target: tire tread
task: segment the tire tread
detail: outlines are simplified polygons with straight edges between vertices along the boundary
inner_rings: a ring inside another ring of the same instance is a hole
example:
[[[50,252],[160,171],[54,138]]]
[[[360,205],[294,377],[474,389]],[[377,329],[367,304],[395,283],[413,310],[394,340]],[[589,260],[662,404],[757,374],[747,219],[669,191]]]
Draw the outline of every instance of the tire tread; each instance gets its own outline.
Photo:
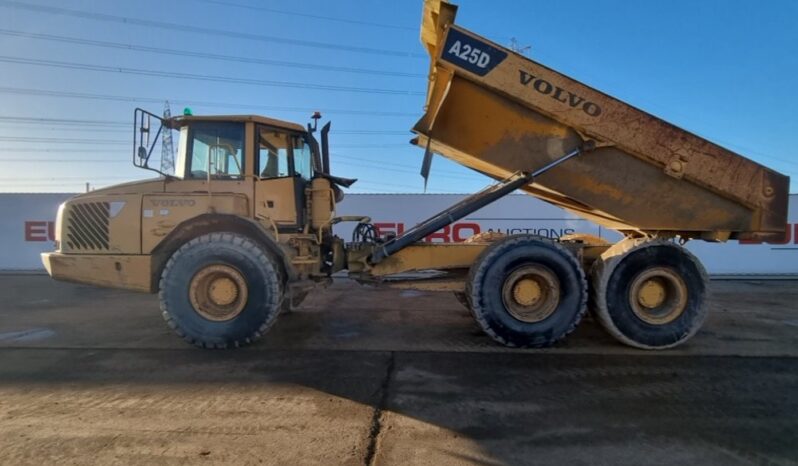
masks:
[[[253,343],[269,330],[278,317],[283,293],[274,293],[269,295],[270,299],[275,302],[268,303],[272,309],[277,309],[277,312],[270,312],[264,320],[249,336],[224,343],[208,343],[192,337],[181,328],[170,312],[169,308],[164,295],[164,290],[167,284],[169,274],[184,255],[189,254],[193,246],[203,243],[225,243],[240,249],[240,253],[256,260],[264,269],[267,275],[273,275],[277,281],[277,286],[280,290],[282,283],[282,278],[280,268],[276,266],[273,258],[263,248],[250,238],[236,233],[224,232],[215,232],[199,236],[187,242],[177,249],[167,262],[163,270],[159,283],[159,296],[161,315],[171,329],[185,341],[199,348],[212,349],[226,349],[232,346],[236,348]]]
[[[649,345],[634,340],[625,334],[616,326],[611,317],[607,305],[607,287],[613,272],[627,254],[644,248],[665,246],[679,249],[690,260],[695,264],[704,283],[708,283],[708,276],[706,270],[697,258],[685,248],[676,245],[665,239],[628,238],[618,242],[609,249],[598,259],[594,263],[590,272],[592,285],[590,295],[591,307],[595,312],[602,327],[613,337],[618,341],[632,347],[649,350],[659,350],[672,348],[688,340],[697,333],[708,312],[708,306],[701,306],[700,311],[702,315],[698,318],[699,325],[695,325],[680,339],[670,344],[657,346]]]
[[[515,347],[542,348],[550,346],[566,337],[574,331],[587,311],[588,285],[582,266],[576,257],[565,247],[556,242],[543,237],[527,235],[515,235],[494,243],[481,254],[474,266],[470,269],[466,283],[466,294],[472,297],[470,301],[472,313],[481,329],[491,338],[504,346]],[[490,326],[485,317],[485,311],[480,299],[475,300],[473,296],[481,296],[481,281],[477,279],[479,275],[484,273],[487,265],[492,264],[493,260],[504,252],[506,248],[530,242],[531,238],[546,242],[552,246],[569,261],[575,270],[579,271],[581,291],[580,309],[565,332],[540,343],[519,344],[501,336]]]

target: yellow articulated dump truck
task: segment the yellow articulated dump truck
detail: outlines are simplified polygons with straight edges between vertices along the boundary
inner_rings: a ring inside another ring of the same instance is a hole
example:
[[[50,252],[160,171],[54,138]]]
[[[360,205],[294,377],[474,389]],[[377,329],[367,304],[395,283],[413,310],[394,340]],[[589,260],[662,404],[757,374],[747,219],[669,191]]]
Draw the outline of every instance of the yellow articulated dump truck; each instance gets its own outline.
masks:
[[[237,347],[255,341],[270,328],[281,312],[298,305],[311,289],[329,282],[333,273],[346,270],[354,280],[398,287],[454,293],[490,337],[507,346],[541,347],[553,344],[574,330],[590,306],[603,326],[621,342],[638,348],[661,349],[676,346],[696,334],[707,314],[707,274],[698,260],[682,246],[689,240],[779,239],[785,232],[789,178],[661,120],[455,25],[456,6],[437,0],[426,1],[420,37],[430,56],[429,83],[424,112],[414,129],[413,143],[425,151],[422,175],[428,176],[431,156],[437,153],[496,180],[495,184],[472,195],[397,236],[380,238],[367,217],[336,217],[335,210],[345,188],[355,181],[331,175],[328,139],[330,124],[305,126],[260,116],[185,116],[163,119],[138,108],[134,116],[134,164],[145,169],[161,131],[179,131],[175,173],[144,181],[118,185],[74,197],[58,209],[55,252],[42,254],[47,271],[57,279],[159,294],[162,313],[169,326],[190,343],[207,348]],[[478,235],[462,243],[425,243],[422,238],[518,189],[623,234],[624,239],[612,245],[597,237],[575,234],[553,240],[531,235]],[[351,238],[341,239],[333,232],[339,222],[357,222]]]

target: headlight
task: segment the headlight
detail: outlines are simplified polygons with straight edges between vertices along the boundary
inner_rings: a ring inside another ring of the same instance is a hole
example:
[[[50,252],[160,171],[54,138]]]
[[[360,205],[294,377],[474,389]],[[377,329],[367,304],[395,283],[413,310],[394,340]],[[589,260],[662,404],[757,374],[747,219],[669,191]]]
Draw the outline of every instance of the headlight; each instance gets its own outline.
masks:
[[[61,238],[62,224],[63,212],[67,203],[61,203],[58,208],[55,223],[55,234],[54,249],[59,252],[61,248]]]

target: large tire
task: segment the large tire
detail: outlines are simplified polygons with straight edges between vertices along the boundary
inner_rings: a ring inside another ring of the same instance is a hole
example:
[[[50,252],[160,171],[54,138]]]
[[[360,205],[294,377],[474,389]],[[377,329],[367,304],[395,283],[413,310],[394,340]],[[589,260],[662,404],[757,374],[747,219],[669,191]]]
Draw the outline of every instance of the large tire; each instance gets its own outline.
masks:
[[[474,243],[493,243],[507,237],[508,235],[501,232],[488,231],[475,234],[463,241],[468,244]],[[462,292],[458,291],[453,292],[458,302],[466,308],[473,316],[473,310],[472,312],[468,296],[465,291]]]
[[[608,332],[619,341],[630,346],[643,349],[667,349],[683,343],[692,337],[700,328],[707,316],[708,309],[705,303],[708,292],[706,271],[696,257],[684,248],[667,240],[650,240],[640,238],[623,240],[608,250],[594,264],[591,271],[593,286],[591,299],[599,321]]]
[[[224,348],[244,346],[258,339],[271,327],[281,310],[283,284],[280,268],[270,254],[251,239],[234,233],[210,233],[196,238],[186,243],[173,254],[164,268],[160,282],[160,298],[162,314],[168,325],[180,336],[190,343],[203,348]]]
[[[554,242],[527,235],[508,237],[489,246],[479,257],[470,270],[466,288],[476,320],[485,333],[501,344],[513,347],[541,347],[550,346],[573,331],[585,313],[588,295],[585,275],[576,257],[564,247]]]

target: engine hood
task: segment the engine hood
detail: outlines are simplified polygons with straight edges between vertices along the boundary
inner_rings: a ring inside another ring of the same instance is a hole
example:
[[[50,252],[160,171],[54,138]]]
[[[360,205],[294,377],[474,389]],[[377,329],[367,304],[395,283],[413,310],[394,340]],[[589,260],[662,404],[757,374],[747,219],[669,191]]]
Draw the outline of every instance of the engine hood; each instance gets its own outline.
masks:
[[[164,192],[166,181],[163,177],[122,183],[94,190],[88,193],[77,195],[75,199],[79,198],[92,197],[99,195],[107,195],[140,194]]]

